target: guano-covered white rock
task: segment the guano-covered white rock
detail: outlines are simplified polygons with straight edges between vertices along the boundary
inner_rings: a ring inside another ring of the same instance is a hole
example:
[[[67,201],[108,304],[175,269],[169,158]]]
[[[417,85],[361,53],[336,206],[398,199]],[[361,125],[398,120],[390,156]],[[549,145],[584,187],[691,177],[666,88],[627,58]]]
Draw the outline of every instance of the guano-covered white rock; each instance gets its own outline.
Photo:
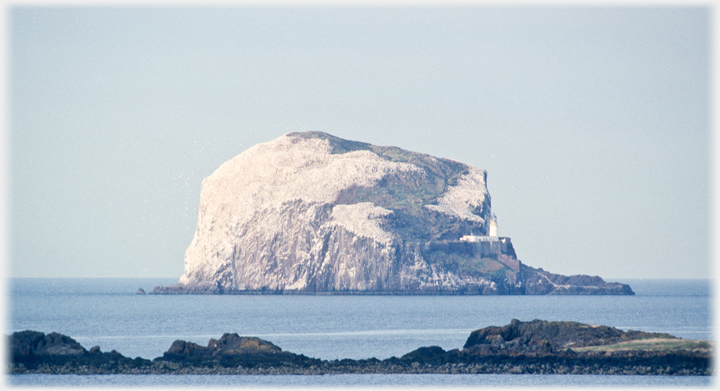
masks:
[[[416,245],[434,238],[405,236],[394,231],[393,201],[413,203],[433,214],[441,214],[473,226],[476,232],[481,232],[490,213],[484,171],[467,165],[391,148],[378,147],[380,155],[367,144],[349,142],[363,148],[338,152],[338,145],[347,141],[326,134],[312,133],[288,134],[270,142],[254,146],[222,165],[202,183],[197,229],[185,257],[185,273],[178,282],[188,287],[223,291],[268,289],[311,290],[396,290],[427,286],[457,286],[462,279],[431,267],[414,251],[409,259],[402,256],[408,249],[399,250],[410,242]],[[394,183],[400,183],[410,200],[390,200],[386,206],[367,201],[341,199],[346,192],[379,188],[391,191]],[[412,192],[421,192],[426,184],[436,184],[438,175],[399,156],[387,157],[394,152],[406,153],[412,158],[426,160],[430,165],[441,166],[448,163],[456,170],[446,169],[443,186],[436,196],[423,201]]]
[[[485,171],[467,164],[391,147],[382,147],[338,138],[322,132],[289,133],[271,142],[256,145],[223,164],[202,182],[197,228],[185,256],[185,272],[177,285],[155,288],[154,293],[385,293],[546,294],[551,293],[632,294],[630,288],[609,287],[598,277],[577,276],[564,277],[528,267],[517,260],[509,237],[471,243],[458,240],[465,235],[487,235],[492,216]],[[589,286],[579,289],[572,281],[579,281]]]

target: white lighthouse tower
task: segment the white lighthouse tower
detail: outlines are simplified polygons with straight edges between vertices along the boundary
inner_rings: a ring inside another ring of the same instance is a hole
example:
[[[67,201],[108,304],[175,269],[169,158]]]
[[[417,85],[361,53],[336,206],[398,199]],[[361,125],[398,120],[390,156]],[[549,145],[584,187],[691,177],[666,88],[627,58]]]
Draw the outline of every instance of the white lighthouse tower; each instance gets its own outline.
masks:
[[[497,229],[497,220],[495,215],[493,215],[493,216],[489,223],[488,236],[492,237],[496,237],[498,236]]]
[[[503,241],[508,238],[502,239],[498,238],[497,227],[497,219],[494,214],[488,221],[487,226],[487,236],[477,236],[472,234],[468,235],[465,235],[460,238],[460,241],[469,242],[490,242]]]

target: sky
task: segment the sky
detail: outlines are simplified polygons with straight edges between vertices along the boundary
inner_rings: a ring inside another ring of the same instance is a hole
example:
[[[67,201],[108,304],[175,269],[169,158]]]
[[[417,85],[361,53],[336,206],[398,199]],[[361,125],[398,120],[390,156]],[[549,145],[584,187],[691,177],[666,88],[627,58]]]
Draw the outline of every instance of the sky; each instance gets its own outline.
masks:
[[[676,5],[632,7],[523,6],[387,7],[172,7],[13,6],[7,9],[8,160],[8,270],[11,277],[181,277],[184,255],[195,231],[201,181],[226,161],[258,143],[268,142],[289,132],[317,130],[347,139],[400,148],[468,163],[488,171],[488,187],[500,235],[510,237],[521,262],[555,273],[599,275],[607,280],[641,278],[707,278],[711,272],[711,44],[712,8]]]

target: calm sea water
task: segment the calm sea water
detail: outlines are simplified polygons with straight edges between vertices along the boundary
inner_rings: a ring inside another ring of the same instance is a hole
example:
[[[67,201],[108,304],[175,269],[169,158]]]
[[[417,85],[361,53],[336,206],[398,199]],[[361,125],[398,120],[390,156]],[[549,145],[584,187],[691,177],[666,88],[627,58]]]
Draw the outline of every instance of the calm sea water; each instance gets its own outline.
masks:
[[[637,292],[635,296],[251,296],[175,296],[135,295],[138,287],[150,291],[154,286],[176,283],[175,279],[14,279],[10,281],[7,333],[29,329],[48,333],[54,331],[71,336],[87,348],[97,345],[104,351],[116,350],[129,357],[156,358],[167,350],[176,338],[204,344],[228,331],[269,340],[285,350],[323,359],[375,357],[381,359],[405,354],[421,346],[439,345],[445,349],[461,348],[472,330],[492,325],[505,325],[515,318],[525,321],[534,319],[575,321],[644,331],[663,332],[690,339],[712,339],[710,282],[706,280],[624,280]],[[554,385],[685,386],[709,386],[712,379],[695,377],[480,375],[362,375],[296,376],[73,376],[8,375],[8,384],[19,386],[134,385],[301,386],[389,385],[418,386],[550,386]]]

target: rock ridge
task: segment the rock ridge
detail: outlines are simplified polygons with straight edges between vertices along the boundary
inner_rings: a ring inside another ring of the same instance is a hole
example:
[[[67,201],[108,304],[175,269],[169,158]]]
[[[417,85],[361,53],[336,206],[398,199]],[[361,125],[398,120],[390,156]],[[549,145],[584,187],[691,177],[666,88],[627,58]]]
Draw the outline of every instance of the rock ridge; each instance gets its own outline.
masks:
[[[576,322],[549,322],[536,319],[529,322],[523,322],[513,318],[510,324],[500,327],[492,326],[472,332],[462,349],[480,354],[541,354],[554,353],[573,348],[615,344],[627,341],[658,338],[663,339],[678,339],[674,336],[664,333],[651,333],[631,330],[627,332],[612,327],[589,325]]]
[[[492,326],[472,332],[463,349],[445,350],[437,346],[421,347],[402,356],[379,360],[375,358],[357,360],[349,359],[322,360],[284,351],[270,342],[254,337],[242,337],[234,333],[226,333],[219,340],[211,339],[206,346],[177,339],[163,355],[152,360],[140,358],[131,359],[116,352],[104,353],[97,346],[88,351],[71,338],[55,333],[47,335],[34,331],[15,332],[9,338],[10,353],[7,372],[13,374],[36,373],[61,374],[243,374],[264,375],[287,374],[310,375],[329,374],[396,373],[414,374],[429,373],[460,374],[464,373],[543,374],[690,375],[712,375],[712,343],[705,341],[686,341],[667,334],[620,330],[606,326],[595,326],[575,322],[521,321],[514,319],[510,324],[500,327]]]

